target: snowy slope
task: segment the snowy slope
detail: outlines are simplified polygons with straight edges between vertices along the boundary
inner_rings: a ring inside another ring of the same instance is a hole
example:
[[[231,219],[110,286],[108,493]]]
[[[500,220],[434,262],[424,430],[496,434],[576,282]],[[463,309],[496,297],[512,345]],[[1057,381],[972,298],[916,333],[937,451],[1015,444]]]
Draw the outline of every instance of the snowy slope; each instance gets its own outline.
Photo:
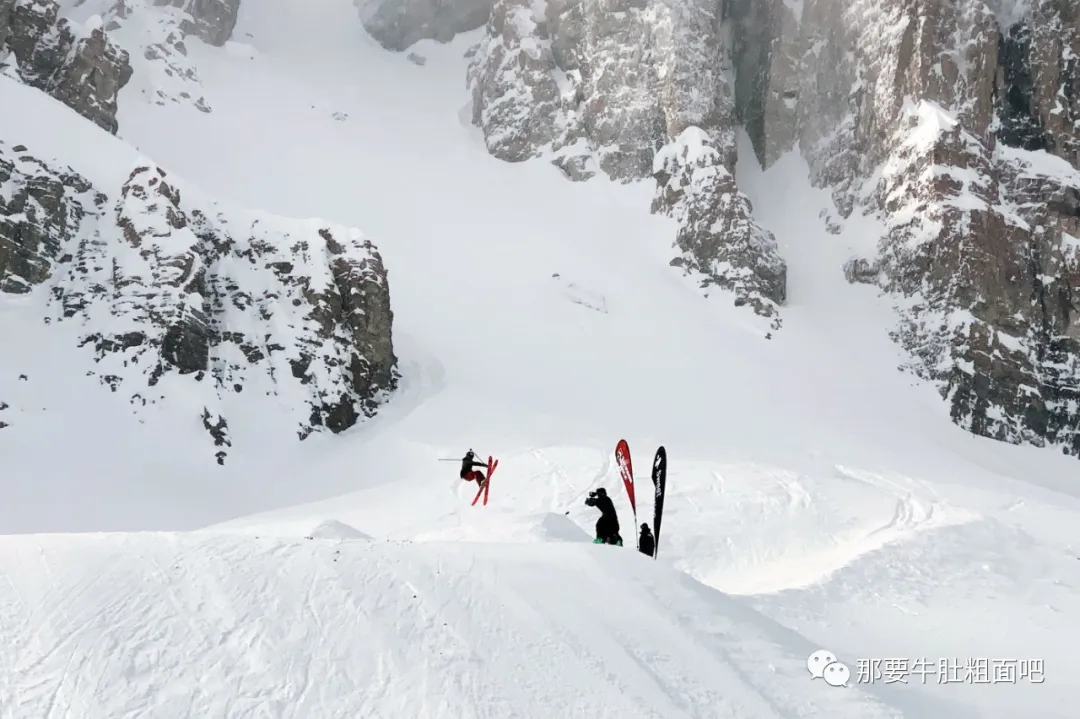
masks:
[[[793,154],[764,173],[744,159],[737,179],[789,264],[789,301],[782,330],[770,339],[721,293],[705,300],[667,264],[673,226],[648,212],[651,186],[570,183],[546,163],[512,165],[489,158],[468,118],[463,37],[448,45],[420,44],[423,67],[378,48],[363,32],[350,0],[307,0],[303,3],[244,4],[233,42],[216,49],[190,39],[185,60],[198,70],[198,94],[213,111],[162,99],[147,67],[120,99],[120,140],[94,135],[63,106],[0,78],[0,100],[27,110],[0,115],[0,139],[33,143],[95,181],[122,181],[139,151],[221,201],[291,217],[321,217],[360,228],[377,242],[390,273],[402,386],[377,418],[338,437],[239,438],[225,468],[201,450],[205,432],[178,419],[167,404],[141,420],[85,376],[62,326],[41,326],[36,298],[0,298],[0,324],[20,342],[0,341],[0,396],[22,419],[0,433],[5,489],[0,499],[0,532],[190,530],[211,526],[229,534],[3,538],[4,572],[15,587],[0,594],[16,619],[2,625],[10,673],[0,683],[31,692],[25,718],[46,716],[54,688],[59,716],[334,716],[576,716],[573,701],[605,688],[588,710],[623,716],[714,716],[712,696],[746,702],[750,716],[877,717],[864,695],[874,694],[909,717],[1073,717],[1080,662],[1060,638],[1076,634],[1080,611],[1080,492],[1075,459],[971,437],[952,424],[934,391],[895,370],[904,358],[883,332],[893,317],[869,288],[844,282],[842,260],[873,247],[877,229],[851,221],[838,236],[824,231],[828,194],[808,188],[806,166]],[[880,685],[845,693],[810,681],[798,658],[820,644],[844,657],[1044,659],[1046,683]],[[669,490],[659,563],[640,562],[634,553],[576,544],[596,520],[582,498],[600,484],[615,496],[626,538],[633,525],[610,454],[620,436],[629,440],[639,474],[639,519],[652,519],[647,464],[659,443],[670,452]],[[497,677],[481,691],[475,673],[438,663],[412,632],[436,614],[477,652],[455,667],[485,667]],[[488,507],[475,508],[451,461],[469,447],[501,458]],[[328,544],[301,539],[326,521],[321,536],[346,523],[376,537],[376,543],[332,545],[352,557],[333,563]],[[183,676],[214,676],[197,704],[145,706],[191,692],[170,662],[182,653],[200,658]],[[730,648],[745,643],[770,658],[778,684],[736,670]],[[411,597],[389,598],[407,580],[434,604],[399,627]],[[104,660],[110,646],[143,647],[130,676]],[[540,676],[566,671],[565,683],[535,684],[514,674],[509,648]],[[353,683],[397,677],[413,661],[415,685],[387,684],[361,696]],[[744,599],[734,600],[678,580],[671,567]],[[256,404],[241,406],[255,427],[277,416]],[[642,688],[638,715],[621,705],[624,687]],[[351,662],[328,660],[367,642],[376,647]],[[790,635],[746,608],[749,604],[807,638]],[[439,713],[433,686],[459,701]],[[638,659],[650,678],[621,678]],[[478,618],[469,601],[483,602],[495,618]],[[622,620],[638,627],[632,655]],[[281,697],[275,709],[257,705],[259,696]],[[84,674],[55,668],[71,659]]]
[[[530,547],[454,544],[411,545],[356,539],[274,540],[195,534],[108,535],[11,537],[0,540],[0,689],[9,699],[0,705],[1,717],[78,717],[86,719],[165,717],[354,717],[398,719],[546,717],[776,719],[804,716],[854,716],[881,719],[900,715],[858,689],[838,690],[810,680],[805,659],[816,647],[749,608],[641,556],[584,545]]]
[[[376,385],[382,372],[366,361],[365,322],[377,326],[376,313],[389,297],[378,251],[358,230],[316,218],[293,219],[236,207],[216,200],[43,94],[3,76],[0,80],[0,100],[22,110],[5,124],[6,135],[18,140],[0,145],[0,159],[14,170],[0,178],[0,197],[35,184],[58,194],[75,181],[88,186],[77,193],[68,188],[64,200],[70,228],[54,239],[59,248],[39,261],[50,268],[49,278],[24,295],[5,295],[0,305],[9,332],[0,361],[0,393],[5,404],[5,438],[11,448],[9,471],[19,503],[11,503],[14,530],[34,514],[30,527],[80,528],[69,509],[92,522],[117,521],[125,529],[142,513],[131,511],[142,494],[196,485],[215,453],[222,462],[230,445],[240,448],[240,472],[255,472],[265,459],[256,450],[268,440],[291,442],[317,425],[330,425],[341,397],[352,406],[365,375]],[[71,484],[71,476],[85,470],[108,475],[95,484]],[[50,451],[60,437],[77,436],[70,453]],[[54,501],[61,489],[78,505],[73,508]],[[233,489],[210,480],[208,489],[219,496]],[[147,486],[147,474],[160,478]]]

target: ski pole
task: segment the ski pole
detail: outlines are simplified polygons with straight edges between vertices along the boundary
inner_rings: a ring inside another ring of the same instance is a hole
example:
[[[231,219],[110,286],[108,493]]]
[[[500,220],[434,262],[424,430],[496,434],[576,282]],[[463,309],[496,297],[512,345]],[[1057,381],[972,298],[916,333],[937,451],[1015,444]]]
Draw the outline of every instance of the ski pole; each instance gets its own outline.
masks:
[[[460,462],[462,458],[436,458],[438,459],[435,461],[454,462]],[[475,453],[474,451],[474,455],[478,458],[482,457],[481,453]]]

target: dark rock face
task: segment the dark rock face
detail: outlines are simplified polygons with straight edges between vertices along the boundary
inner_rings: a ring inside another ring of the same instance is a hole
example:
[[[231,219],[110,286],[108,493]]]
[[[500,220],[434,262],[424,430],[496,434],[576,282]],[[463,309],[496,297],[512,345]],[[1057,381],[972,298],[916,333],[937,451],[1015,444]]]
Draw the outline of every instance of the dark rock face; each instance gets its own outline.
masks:
[[[716,285],[734,294],[736,307],[749,304],[758,315],[774,318],[772,330],[781,327],[775,311],[786,299],[786,267],[777,254],[773,237],[751,220],[752,210],[748,199],[738,191],[734,177],[726,168],[734,165],[734,158],[722,158],[717,146],[734,148],[734,138],[719,144],[697,128],[692,127],[682,132],[677,143],[658,154],[656,176],[660,186],[653,205],[653,210],[669,212],[680,222],[676,243],[684,255],[671,262],[695,271],[704,277],[702,288]]]
[[[82,345],[92,349],[96,376],[114,391],[127,394],[136,408],[160,402],[199,401],[203,425],[213,441],[220,463],[233,440],[221,401],[246,389],[282,397],[283,411],[292,413],[301,439],[319,428],[340,432],[373,415],[398,382],[387,273],[377,249],[356,230],[229,209],[169,178],[159,167],[137,167],[111,201],[75,173],[56,169],[36,159],[24,148],[10,149],[0,142],[0,199],[0,223],[0,291],[27,292],[48,283],[57,320],[81,324]]]
[[[830,187],[840,215],[874,214],[884,229],[875,257],[853,258],[845,268],[849,280],[874,283],[896,301],[899,322],[893,335],[912,355],[907,368],[938,384],[956,422],[974,433],[1012,442],[1055,445],[1080,455],[1080,216],[1080,5],[1051,0],[1017,4],[979,0],[745,0],[547,0],[498,0],[469,69],[475,123],[483,129],[490,153],[511,162],[545,155],[573,179],[587,179],[599,171],[623,181],[653,174],[659,185],[653,208],[679,219],[676,263],[771,318],[785,298],[785,269],[771,236],[758,226],[734,179],[734,129],[744,126],[759,160],[767,166],[798,145],[818,186]]]
[[[487,22],[495,0],[355,0],[365,29],[385,48],[392,51],[404,51],[420,40],[429,39],[441,42],[448,42],[458,34],[479,28]]]
[[[187,15],[181,23],[180,29],[185,34],[191,34],[214,46],[223,46],[231,37],[237,21],[241,0],[153,0],[155,6],[171,6],[183,10]]]
[[[1019,23],[1000,35],[998,43],[998,62],[1003,82],[999,93],[999,112],[1000,126],[997,133],[998,140],[1007,145],[1028,150],[1046,150],[1050,145],[1050,139],[1033,107],[1034,81],[1028,59],[1031,54],[1032,32],[1028,26]]]
[[[484,38],[473,52],[468,77],[473,96],[473,121],[483,130],[490,153],[512,163],[545,155],[572,180],[586,180],[600,172],[621,182],[655,177],[658,190],[651,209],[677,218],[680,227],[674,243],[679,252],[671,263],[699,279],[702,287],[718,286],[732,294],[736,305],[746,305],[779,328],[778,308],[786,297],[786,269],[772,235],[756,223],[750,203],[735,184],[735,120],[724,4],[716,0],[687,0],[676,2],[550,0],[544,4],[525,0],[497,0],[487,25]]]
[[[87,31],[59,17],[59,6],[52,0],[0,0],[0,65],[4,64],[5,54],[15,59],[21,81],[49,94],[110,133],[116,134],[117,95],[130,79],[131,71],[128,53],[111,42],[101,26]]]
[[[21,146],[10,147],[0,140],[0,291],[21,294],[46,281],[51,276],[55,262],[75,238],[87,212],[97,213],[105,203],[105,197],[94,191],[85,179],[73,173],[53,170],[32,156]]]
[[[841,214],[873,213],[885,227],[876,258],[855,258],[846,268],[849,280],[875,283],[896,299],[900,322],[894,335],[912,354],[909,369],[939,384],[955,422],[977,434],[1011,442],[1055,445],[1080,455],[1080,303],[1076,300],[1080,251],[1077,200],[1080,184],[1078,157],[1080,12],[1074,4],[1035,0],[1025,15],[1007,15],[978,0],[921,0],[878,3],[807,0],[799,14],[779,0],[745,11],[741,36],[775,38],[767,53],[748,40],[738,68],[754,79],[740,98],[740,116],[756,119],[751,132],[758,155],[769,164],[798,141],[818,184],[831,187]]]

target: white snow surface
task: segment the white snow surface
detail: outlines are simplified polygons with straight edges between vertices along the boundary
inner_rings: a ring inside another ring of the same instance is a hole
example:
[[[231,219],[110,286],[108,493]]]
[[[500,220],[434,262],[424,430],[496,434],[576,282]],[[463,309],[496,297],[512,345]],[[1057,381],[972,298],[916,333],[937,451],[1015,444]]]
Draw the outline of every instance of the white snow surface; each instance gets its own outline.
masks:
[[[87,375],[65,323],[43,325],[44,291],[0,303],[0,450],[0,718],[361,717],[376,719],[611,717],[1005,719],[1074,717],[1080,664],[1069,638],[1080,636],[1080,487],[1076,459],[974,437],[954,426],[935,390],[896,370],[905,357],[887,336],[892,309],[869,288],[844,282],[842,262],[873,249],[881,228],[853,217],[836,237],[825,232],[823,213],[837,214],[794,153],[762,174],[743,136],[737,176],[763,226],[775,233],[790,270],[784,325],[768,341],[723,292],[706,299],[669,264],[674,222],[648,213],[653,186],[568,182],[546,162],[507,164],[491,158],[469,120],[464,53],[476,35],[413,47],[426,65],[383,51],[365,35],[351,0],[307,0],[269,5],[246,1],[230,47],[184,41],[211,113],[187,103],[157,102],[148,68],[120,98],[120,138],[112,138],[45,96],[0,76],[0,124],[0,138],[73,168],[103,187],[117,188],[144,154],[201,191],[233,205],[295,218],[318,217],[360,229],[376,243],[388,267],[403,388],[377,417],[339,436],[278,433],[235,437],[227,466],[216,466],[203,428],[189,419],[183,392],[141,415]],[[631,550],[591,545],[595,515],[582,501],[598,485],[614,496],[628,546],[635,526],[611,453],[618,438],[629,440],[637,472],[638,522],[652,518],[649,464],[658,444],[669,451],[668,491],[657,562]],[[469,505],[476,490],[457,479],[456,459],[469,447],[500,458],[487,507]],[[810,679],[805,658],[818,647],[830,650],[853,669],[848,688]],[[857,682],[859,660],[929,661],[934,673],[884,677]],[[963,664],[997,668],[994,682],[964,681]],[[240,394],[229,411],[266,414],[266,404]],[[938,661],[960,663],[959,675],[937,674]]]
[[[114,719],[153,717],[476,717],[706,717],[750,719],[797,716],[810,709],[823,715],[881,719],[898,716],[882,702],[853,691],[826,691],[810,682],[805,657],[814,649],[802,638],[741,603],[641,555],[606,547],[587,552],[571,545],[372,544],[361,540],[244,538],[206,534],[85,535],[8,537],[0,554],[0,572],[7,581],[0,630],[15,639],[0,648],[2,687],[19,702],[3,716]]]

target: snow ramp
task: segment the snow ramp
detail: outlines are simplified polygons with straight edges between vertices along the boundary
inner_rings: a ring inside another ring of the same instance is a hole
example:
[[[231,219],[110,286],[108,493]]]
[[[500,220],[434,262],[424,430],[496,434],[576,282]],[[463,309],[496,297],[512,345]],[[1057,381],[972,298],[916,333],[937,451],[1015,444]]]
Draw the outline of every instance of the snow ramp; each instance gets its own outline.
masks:
[[[572,717],[635,719],[793,719],[797,717],[902,717],[852,684],[834,688],[810,677],[805,660],[816,647],[745,605],[632,551],[577,543],[527,544],[401,543],[350,538],[279,539],[210,533],[152,534],[28,535],[0,537],[0,716],[4,719],[252,718],[493,719]]]

